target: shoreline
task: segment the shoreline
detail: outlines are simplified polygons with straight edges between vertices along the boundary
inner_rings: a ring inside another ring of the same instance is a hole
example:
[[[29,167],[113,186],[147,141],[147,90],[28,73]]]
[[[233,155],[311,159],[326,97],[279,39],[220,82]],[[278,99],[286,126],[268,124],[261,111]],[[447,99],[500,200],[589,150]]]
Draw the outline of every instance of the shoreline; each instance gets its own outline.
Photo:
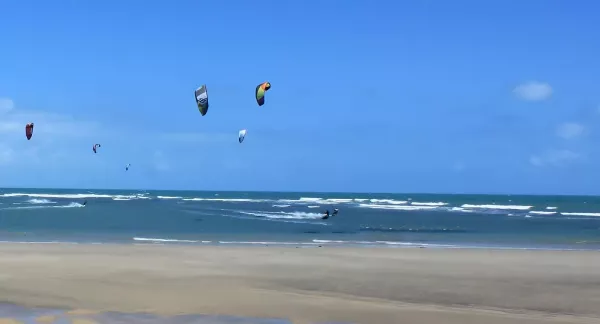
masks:
[[[600,254],[590,251],[497,250],[487,249],[396,249],[340,247],[325,247],[317,249],[269,246],[235,246],[136,244],[19,244],[3,243],[0,248],[0,301],[30,307],[47,307],[63,309],[84,309],[96,311],[145,312],[164,315],[197,314],[289,319],[293,323],[343,322],[350,323],[463,323],[471,321],[485,323],[591,323],[600,321],[600,290],[595,288],[600,270]]]
[[[383,241],[365,242],[333,240],[323,240],[315,239],[311,241],[292,241],[288,242],[278,241],[232,241],[228,240],[218,241],[189,240],[185,239],[169,239],[138,237],[134,237],[130,240],[114,241],[96,241],[88,240],[84,241],[38,240],[33,240],[29,241],[23,240],[0,240],[0,246],[6,244],[23,244],[42,245],[46,244],[83,245],[129,245],[198,247],[290,247],[315,248],[328,247],[332,248],[381,249],[405,249],[418,248],[423,249],[476,250],[514,250],[537,251],[589,251],[600,252],[600,246],[592,246],[576,248],[571,244],[563,247],[558,247],[557,244],[519,245],[468,244],[458,243],[453,244],[449,243],[426,243],[395,241]],[[594,240],[593,244],[598,244]]]

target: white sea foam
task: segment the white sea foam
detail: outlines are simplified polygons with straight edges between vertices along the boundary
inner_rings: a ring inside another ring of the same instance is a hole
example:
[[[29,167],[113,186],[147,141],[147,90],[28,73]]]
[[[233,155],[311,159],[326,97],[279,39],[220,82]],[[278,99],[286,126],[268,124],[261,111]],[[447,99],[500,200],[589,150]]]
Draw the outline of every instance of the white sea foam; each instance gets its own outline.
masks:
[[[298,211],[292,212],[264,212],[252,211],[254,212],[246,211],[238,211],[238,213],[246,215],[271,219],[286,219],[299,220],[316,219],[320,219],[323,215],[319,213],[315,213],[299,212]]]
[[[239,198],[220,198],[215,193],[215,197],[206,198],[200,197],[163,196],[153,196],[159,199],[198,202],[251,203],[270,203],[271,208],[289,208],[293,206],[312,209],[338,205],[342,208],[356,207],[361,208],[406,211],[434,210],[467,213],[504,213],[516,211],[523,211],[531,215],[559,215],[579,217],[600,217],[600,212],[558,212],[556,206],[536,206],[534,211],[534,206],[527,205],[509,204],[505,205],[492,203],[486,204],[470,204],[454,205],[441,201],[419,201],[392,199],[364,198],[334,198],[312,197],[301,197],[297,199],[261,199]],[[28,197],[27,201],[11,202],[14,207],[8,207],[3,209],[31,209],[54,208],[68,208],[85,207],[76,201],[65,205],[64,199],[108,199],[118,201],[127,201],[141,199],[152,199],[151,193],[113,194],[87,192],[83,191],[79,193],[26,193],[20,192],[0,194],[0,198],[23,197]],[[290,220],[316,220],[322,217],[322,213],[313,213],[293,212],[289,213],[279,212],[256,212],[250,211],[247,215],[269,219]],[[515,212],[515,216],[525,216],[519,214]]]
[[[363,244],[367,245],[372,244],[376,244],[375,241],[358,241],[338,240],[331,240],[317,239],[313,239],[312,242],[322,244]]]
[[[398,205],[407,204],[408,201],[401,200],[387,199],[370,199],[370,202],[378,204],[387,204]]]
[[[371,204],[359,204],[359,207],[366,208],[378,209],[395,210],[411,211],[420,210],[430,210],[435,209],[438,207],[436,206],[424,206],[402,205],[391,205]]]
[[[308,202],[315,202],[323,200],[322,198],[303,197],[302,196],[299,200],[299,201]]]
[[[316,245],[319,243],[309,242],[287,242],[267,241],[218,241],[219,244],[230,244],[251,245]]]
[[[73,199],[96,198],[106,198],[110,199],[119,198],[127,198],[134,199],[132,198],[144,199],[148,199],[148,197],[141,195],[118,195],[98,194],[88,193],[66,194],[53,194],[31,193],[7,193],[5,194],[0,194],[0,197],[26,197],[48,199]]]
[[[47,194],[25,193],[9,193],[5,194],[1,194],[0,197],[22,197],[45,198],[59,198],[68,199],[89,198],[112,198],[115,196],[111,195],[85,194]]]
[[[554,211],[553,211],[529,211],[529,214],[540,215],[553,215],[558,213]]]
[[[327,240],[313,239],[312,241],[315,243],[342,243],[346,241],[338,240]]]
[[[455,245],[441,244],[437,244],[417,243],[407,242],[387,241],[375,241],[375,243],[380,244],[390,245],[409,246],[414,246],[435,247],[455,247]]]
[[[282,203],[303,204],[318,204],[322,205],[329,204],[327,205],[336,204],[352,204],[369,202],[373,203],[382,204],[398,205],[407,204],[407,201],[402,200],[386,199],[379,199],[357,198],[329,198],[307,197],[302,197],[298,199],[281,199],[277,201]],[[421,204],[432,204],[430,203],[418,203]],[[434,203],[437,205],[440,203]]]
[[[185,198],[182,200],[187,201],[206,201],[233,202],[266,202],[271,200],[258,199],[254,199],[236,198],[228,198],[230,199],[224,198]]]
[[[506,210],[527,210],[533,207],[534,206],[514,205],[506,205],[486,204],[478,205],[468,204],[464,204],[460,207],[464,208],[479,209],[485,209]]]
[[[160,242],[170,242],[189,243],[209,243],[212,241],[208,241],[188,240],[172,239],[164,238],[166,239],[160,238],[150,238],[138,237],[134,237],[133,240],[138,241]]]
[[[32,198],[34,199],[30,199],[26,202],[28,202],[32,204],[54,204],[57,202],[50,201],[52,200],[44,199],[40,199]]]
[[[448,205],[448,203],[442,202],[411,202],[411,205],[420,206],[443,206]]]
[[[343,204],[352,203],[353,199],[325,199],[321,198],[305,197],[301,197],[300,199],[296,200],[288,200],[286,201],[290,203],[309,204],[322,204],[320,205],[329,204]]]
[[[82,204],[77,202],[72,202],[67,205],[53,206],[49,206],[47,207],[58,208],[79,208],[84,207],[86,206]]]
[[[335,198],[337,199],[330,198],[332,199],[326,199],[325,201],[333,203],[349,203],[353,201],[353,199],[341,199]]]
[[[85,207],[85,206],[79,203],[75,202],[71,202],[70,204],[64,205],[43,206],[38,205],[32,206],[28,206],[12,207],[2,208],[5,210],[26,209],[35,209],[56,208],[76,208]]]
[[[582,212],[562,212],[559,214],[566,216],[577,216],[594,217],[600,217],[600,213]]]
[[[306,197],[302,197],[299,199],[280,199],[276,201],[280,203],[299,204],[319,204],[323,205],[342,204],[351,204],[355,202],[354,199],[348,198],[334,198],[328,199],[320,198]]]
[[[19,244],[62,244],[80,244],[76,242],[60,241],[0,241],[0,243]],[[100,243],[91,243],[94,244],[102,244]]]
[[[300,241],[293,242],[285,241],[218,241],[219,244],[227,244],[250,245],[288,245],[309,246],[326,245],[330,244],[333,245],[348,244],[374,246],[380,245],[396,247],[411,247],[452,248],[459,247],[455,245],[441,244],[418,243],[410,242],[388,241],[357,241],[335,240],[314,239],[310,242]]]
[[[418,243],[412,242],[390,241],[357,241],[335,240],[330,240],[314,239],[312,242],[322,244],[350,244],[373,245],[386,245],[399,246],[422,247],[456,247],[455,245],[441,244]]]
[[[462,207],[452,207],[448,210],[454,212],[472,213],[476,211],[472,209],[466,209]]]

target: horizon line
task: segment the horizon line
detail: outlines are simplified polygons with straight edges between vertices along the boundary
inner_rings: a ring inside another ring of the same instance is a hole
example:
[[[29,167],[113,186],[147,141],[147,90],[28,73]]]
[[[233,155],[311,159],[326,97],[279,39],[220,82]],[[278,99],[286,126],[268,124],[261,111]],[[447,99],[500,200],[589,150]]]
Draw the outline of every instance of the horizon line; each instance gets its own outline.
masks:
[[[34,190],[38,189],[47,190],[55,189],[60,190],[84,190],[129,191],[160,191],[183,192],[207,192],[238,193],[306,193],[331,194],[350,194],[373,195],[444,195],[467,196],[471,195],[486,196],[531,196],[538,197],[542,196],[565,197],[599,197],[600,194],[552,194],[530,193],[481,193],[465,192],[461,193],[439,192],[366,192],[344,191],[304,191],[282,190],[220,190],[198,189],[159,189],[137,188],[84,188],[48,187],[0,187],[0,191],[8,189],[15,189]]]

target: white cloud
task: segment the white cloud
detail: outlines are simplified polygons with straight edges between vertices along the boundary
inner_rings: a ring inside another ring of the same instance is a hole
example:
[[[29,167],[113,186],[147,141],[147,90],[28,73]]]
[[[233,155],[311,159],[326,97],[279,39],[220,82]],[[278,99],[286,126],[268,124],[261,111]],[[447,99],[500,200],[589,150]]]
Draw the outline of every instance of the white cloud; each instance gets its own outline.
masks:
[[[586,130],[584,126],[580,124],[572,122],[568,122],[562,124],[557,127],[556,134],[560,137],[561,137],[565,139],[572,139],[581,136],[585,131]]]
[[[233,137],[237,142],[237,132],[230,133],[182,132],[143,132],[143,134],[133,133],[128,130],[118,129],[115,127],[107,127],[98,122],[91,120],[86,120],[65,114],[61,114],[43,111],[24,109],[15,109],[12,100],[0,98],[0,113],[5,112],[0,119],[0,138],[7,139],[12,138],[20,140],[25,137],[25,125],[30,122],[35,123],[34,134],[34,138],[50,138],[68,136],[74,138],[91,137],[96,138],[104,138],[111,137],[115,139],[121,140],[125,137],[130,138],[140,137],[146,140],[150,138],[167,141],[200,143],[219,142],[231,141]]]
[[[0,114],[2,114],[12,110],[14,107],[14,103],[11,99],[7,98],[0,98]]]
[[[553,90],[550,84],[533,81],[526,83],[522,84],[516,87],[513,91],[517,96],[525,100],[532,101],[539,101],[544,100],[548,98],[552,95]]]
[[[170,159],[159,149],[162,145],[167,147],[176,143],[187,144],[225,142],[237,143],[237,132],[227,133],[176,132],[144,131],[133,131],[106,125],[94,120],[86,120],[75,116],[43,111],[16,108],[10,99],[0,103],[0,108],[11,108],[0,110],[0,165],[20,165],[52,167],[57,166],[63,167],[65,164],[74,163],[81,158],[86,158],[86,154],[91,153],[91,147],[94,143],[127,142],[142,150],[139,146],[151,145],[156,151],[150,150],[148,167],[164,172],[172,169]],[[30,122],[36,123],[32,140],[27,142],[25,135],[25,125]],[[115,161],[105,161],[104,163],[112,163]],[[156,143],[157,139],[163,143]],[[98,155],[102,157],[111,155]],[[102,154],[107,153],[102,150]]]
[[[72,148],[72,141],[85,137],[95,136],[100,130],[100,123],[80,120],[68,115],[34,110],[17,109],[11,99],[0,99],[0,164],[6,165],[15,163],[32,165],[42,163],[47,164],[57,159],[51,154],[66,153],[52,145],[58,142],[62,143],[61,148]],[[32,140],[27,142],[25,135],[25,125],[30,122],[36,123]]]
[[[530,164],[538,167],[545,166],[563,166],[567,164],[578,160],[582,158],[582,155],[578,153],[568,150],[565,149],[561,150],[549,150],[544,153],[540,155],[532,155],[529,160]]]
[[[30,122],[35,123],[34,133],[34,137],[44,136],[69,135],[67,136],[85,137],[95,135],[99,132],[99,123],[75,119],[72,116],[35,111],[19,111],[15,110],[3,115],[0,121],[0,134],[5,134],[11,137],[16,136],[25,136],[25,125]]]

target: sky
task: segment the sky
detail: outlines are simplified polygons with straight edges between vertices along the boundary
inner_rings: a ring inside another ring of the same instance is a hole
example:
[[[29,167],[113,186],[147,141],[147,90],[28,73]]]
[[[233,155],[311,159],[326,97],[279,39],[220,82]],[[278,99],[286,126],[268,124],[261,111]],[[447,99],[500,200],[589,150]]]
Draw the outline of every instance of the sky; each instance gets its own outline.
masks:
[[[408,1],[311,0],[299,1],[140,1],[57,1],[5,0],[0,2],[0,187],[113,188],[215,190],[581,194],[600,194],[600,44],[597,1],[520,0]],[[210,107],[205,117],[199,113],[192,92],[203,83],[207,85]],[[256,105],[254,87],[266,80],[272,84],[263,106]],[[35,122],[34,136],[27,142],[23,128],[27,122]],[[237,142],[238,130],[248,129],[244,143]],[[91,150],[95,142],[103,145],[95,155]]]

